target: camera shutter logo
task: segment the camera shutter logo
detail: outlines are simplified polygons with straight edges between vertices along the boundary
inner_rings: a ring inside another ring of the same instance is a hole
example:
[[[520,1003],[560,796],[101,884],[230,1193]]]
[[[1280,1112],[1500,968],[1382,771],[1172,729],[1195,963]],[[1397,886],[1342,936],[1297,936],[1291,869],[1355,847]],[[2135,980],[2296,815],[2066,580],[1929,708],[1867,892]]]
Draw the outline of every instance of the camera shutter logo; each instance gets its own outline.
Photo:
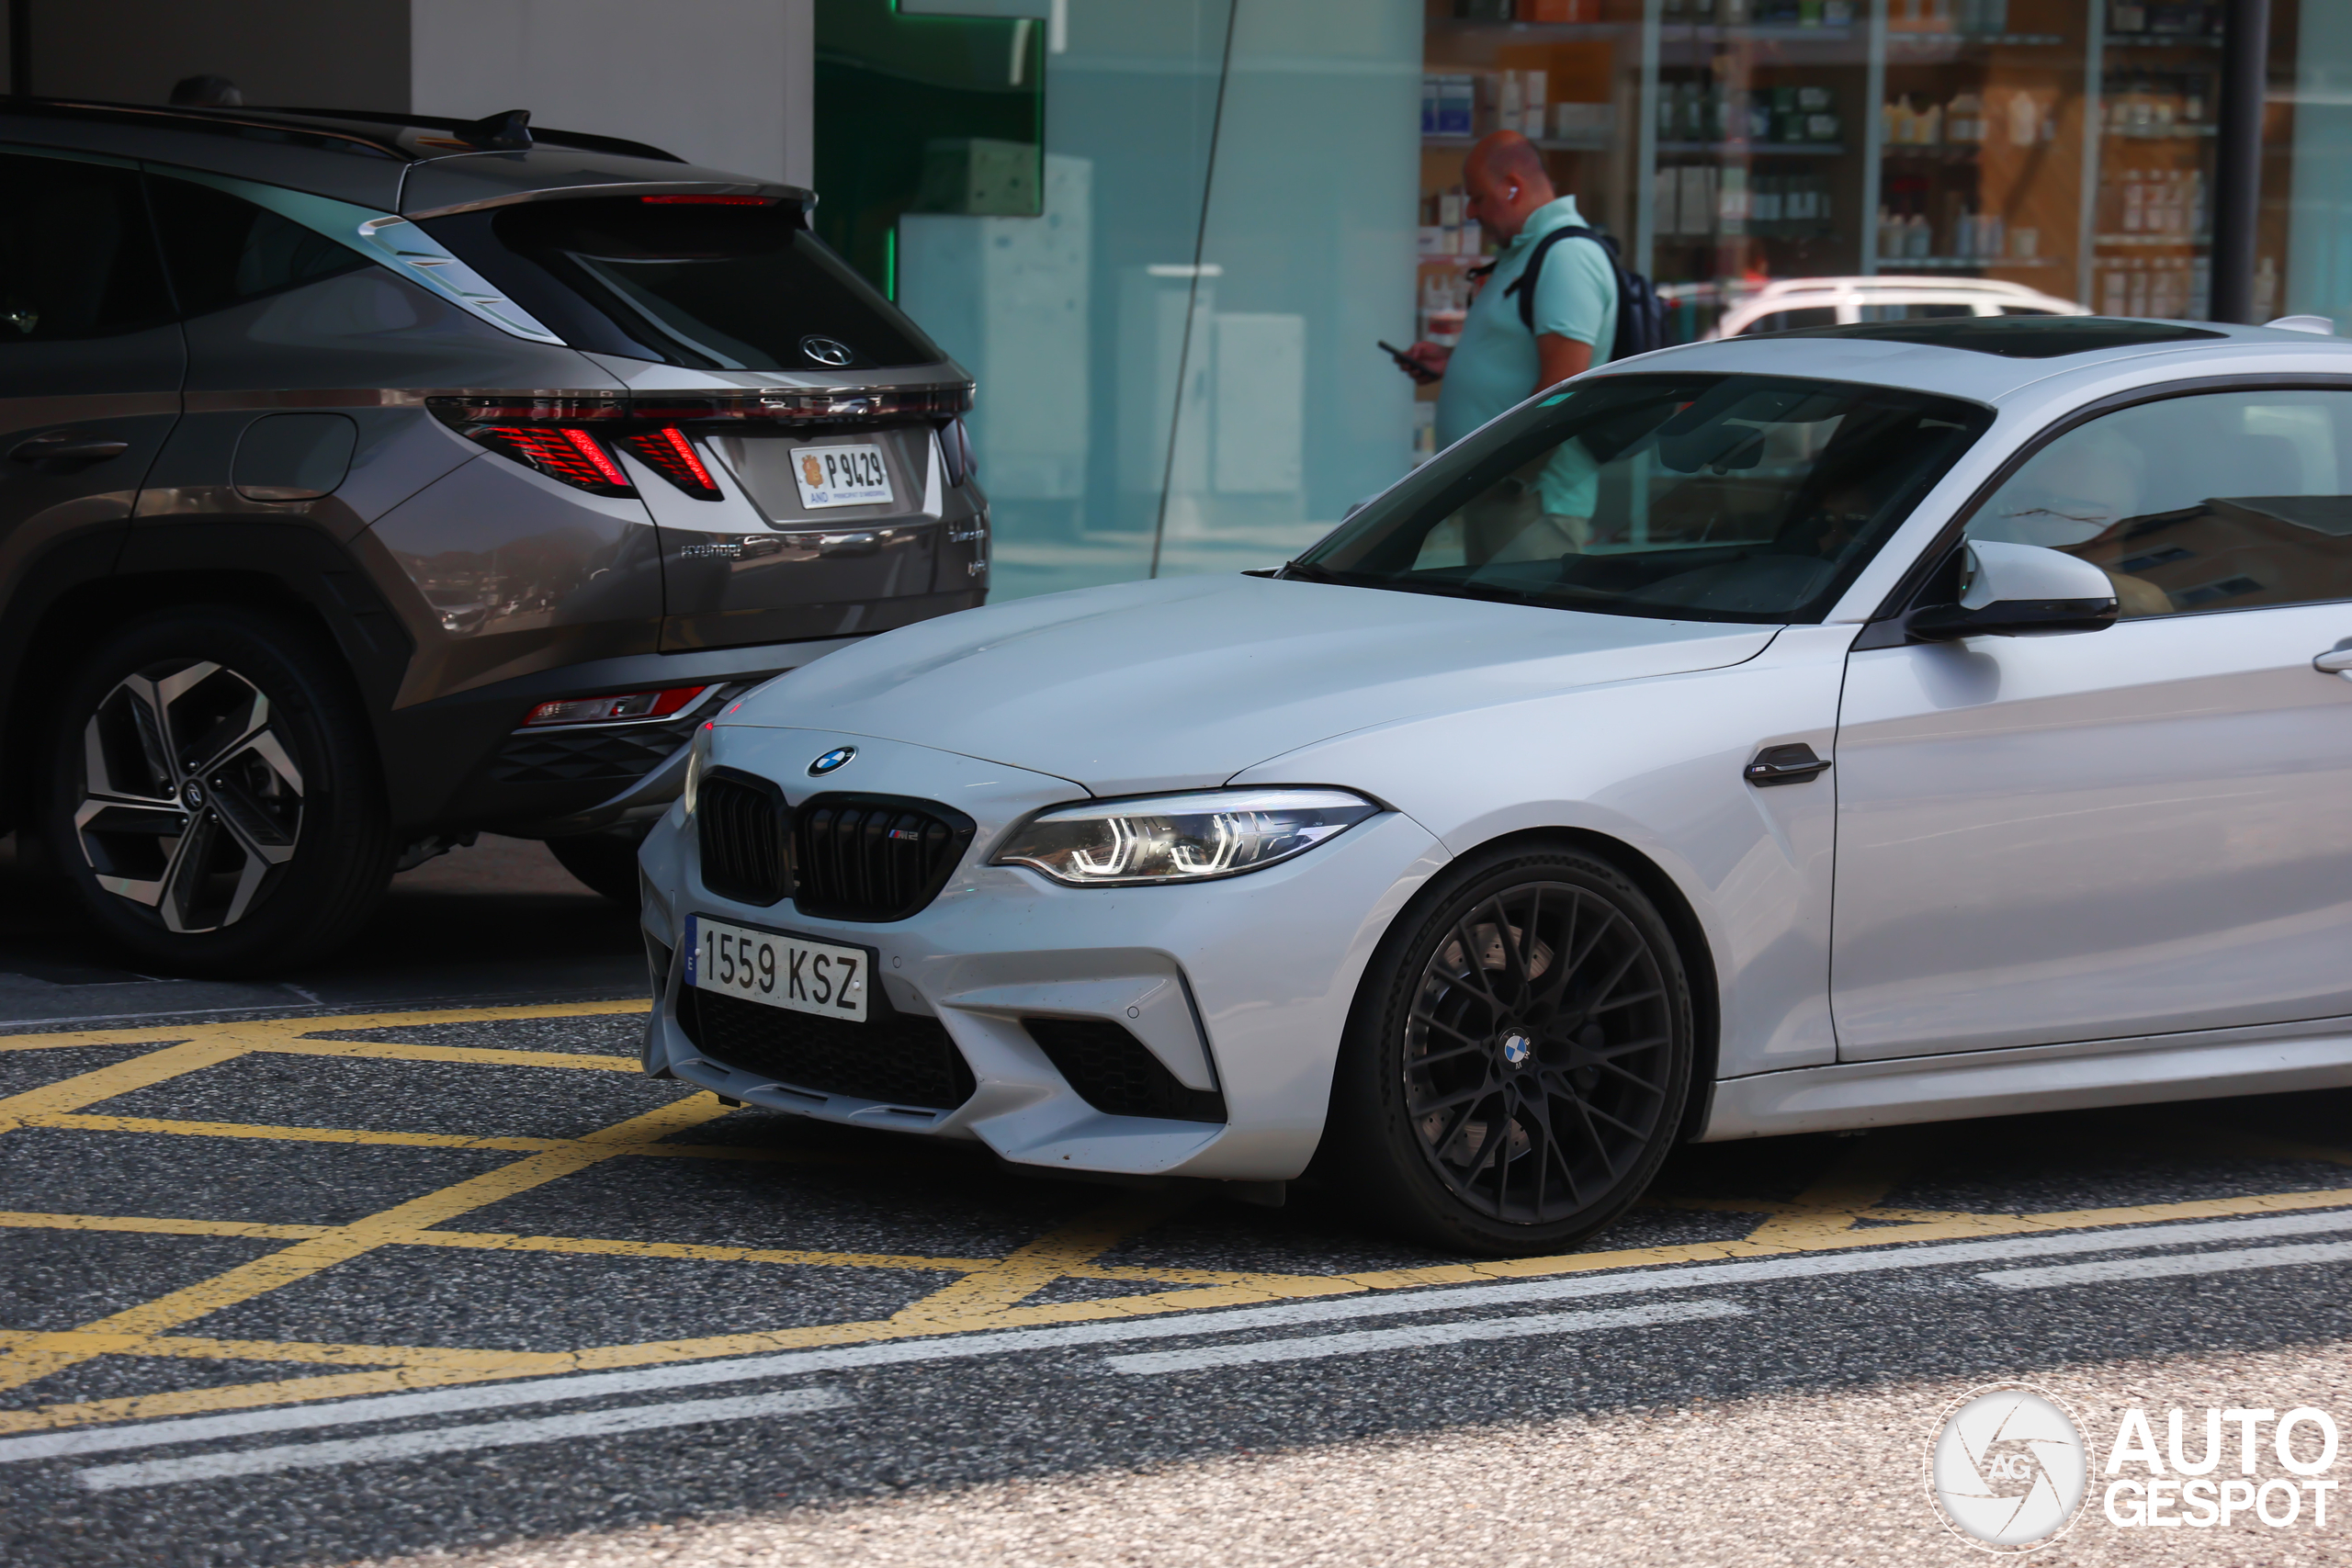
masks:
[[[1973,1544],[1996,1551],[2023,1551],[2049,1543],[2065,1533],[2078,1516],[2087,1487],[2087,1457],[2079,1424],[2057,1399],[2027,1384],[2004,1384],[1971,1391],[1947,1411],[1929,1445],[1927,1483],[1934,1504],[1948,1526]]]

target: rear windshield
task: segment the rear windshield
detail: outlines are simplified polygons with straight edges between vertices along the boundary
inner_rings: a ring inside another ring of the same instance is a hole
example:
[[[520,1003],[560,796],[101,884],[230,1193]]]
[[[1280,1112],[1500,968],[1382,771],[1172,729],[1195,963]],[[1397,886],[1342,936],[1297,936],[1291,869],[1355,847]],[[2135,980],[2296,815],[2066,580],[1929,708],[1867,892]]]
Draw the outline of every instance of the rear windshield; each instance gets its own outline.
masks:
[[[1886,388],[1756,376],[1633,376],[1601,377],[1522,406],[1453,446],[1351,519],[1283,573],[1316,581],[1644,616],[1724,621],[1816,622],[1933,484],[1992,421],[1983,405]]]
[[[706,369],[815,372],[932,364],[946,357],[910,320],[855,274],[784,204],[713,205],[639,197],[536,201],[427,221],[427,230],[575,346]]]

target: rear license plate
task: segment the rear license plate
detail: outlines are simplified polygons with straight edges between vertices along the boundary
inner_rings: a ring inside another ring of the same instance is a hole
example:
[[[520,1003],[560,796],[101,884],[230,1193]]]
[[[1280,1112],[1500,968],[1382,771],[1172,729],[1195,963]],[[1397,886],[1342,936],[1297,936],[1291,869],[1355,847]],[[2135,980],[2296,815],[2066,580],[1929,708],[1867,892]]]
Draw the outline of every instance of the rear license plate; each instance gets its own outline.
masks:
[[[845,947],[692,916],[688,917],[684,983],[693,988],[727,994],[766,1005],[860,1023],[867,1020],[869,949]]]
[[[895,498],[881,446],[871,445],[796,448],[793,454],[795,477],[804,508],[814,510],[839,506],[893,503]]]

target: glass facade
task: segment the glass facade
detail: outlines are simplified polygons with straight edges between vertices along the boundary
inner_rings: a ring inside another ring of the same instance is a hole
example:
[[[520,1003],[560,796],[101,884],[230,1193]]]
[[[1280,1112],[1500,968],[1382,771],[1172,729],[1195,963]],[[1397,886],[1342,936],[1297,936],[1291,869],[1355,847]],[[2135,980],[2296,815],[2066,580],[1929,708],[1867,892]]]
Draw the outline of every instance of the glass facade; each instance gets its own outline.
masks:
[[[1534,140],[1557,187],[1660,286],[1672,341],[1858,320],[2058,311],[2200,320],[2215,310],[2218,193],[2240,168],[2260,165],[2252,231],[2244,315],[2318,314],[2352,328],[2352,6],[2342,0],[2271,0],[2259,157],[2225,166],[2226,17],[2246,0],[817,0],[820,228],[978,376],[974,436],[995,509],[998,598],[1152,575],[1265,567],[1295,555],[1434,448],[1434,392],[1397,375],[1377,344],[1451,340],[1492,242],[1464,219],[1463,160],[1479,137],[1508,128]]]

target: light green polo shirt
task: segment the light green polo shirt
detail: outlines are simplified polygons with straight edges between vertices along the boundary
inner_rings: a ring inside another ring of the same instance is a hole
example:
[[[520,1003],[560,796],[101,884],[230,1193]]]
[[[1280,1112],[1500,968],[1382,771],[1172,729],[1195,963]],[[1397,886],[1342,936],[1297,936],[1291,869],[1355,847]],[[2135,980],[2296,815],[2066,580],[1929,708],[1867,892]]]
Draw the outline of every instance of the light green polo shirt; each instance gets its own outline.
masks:
[[[1573,196],[1566,196],[1537,209],[1498,257],[1495,267],[1469,310],[1460,342],[1449,359],[1436,410],[1436,437],[1442,447],[1533,394],[1540,367],[1534,336],[1547,332],[1593,345],[1593,366],[1609,359],[1616,331],[1617,287],[1614,272],[1601,245],[1585,241],[1565,241],[1549,251],[1535,287],[1532,334],[1521,321],[1518,297],[1507,295],[1540,239],[1554,229],[1584,225]],[[1569,447],[1544,479],[1545,511],[1589,516],[1592,468],[1579,447]]]

